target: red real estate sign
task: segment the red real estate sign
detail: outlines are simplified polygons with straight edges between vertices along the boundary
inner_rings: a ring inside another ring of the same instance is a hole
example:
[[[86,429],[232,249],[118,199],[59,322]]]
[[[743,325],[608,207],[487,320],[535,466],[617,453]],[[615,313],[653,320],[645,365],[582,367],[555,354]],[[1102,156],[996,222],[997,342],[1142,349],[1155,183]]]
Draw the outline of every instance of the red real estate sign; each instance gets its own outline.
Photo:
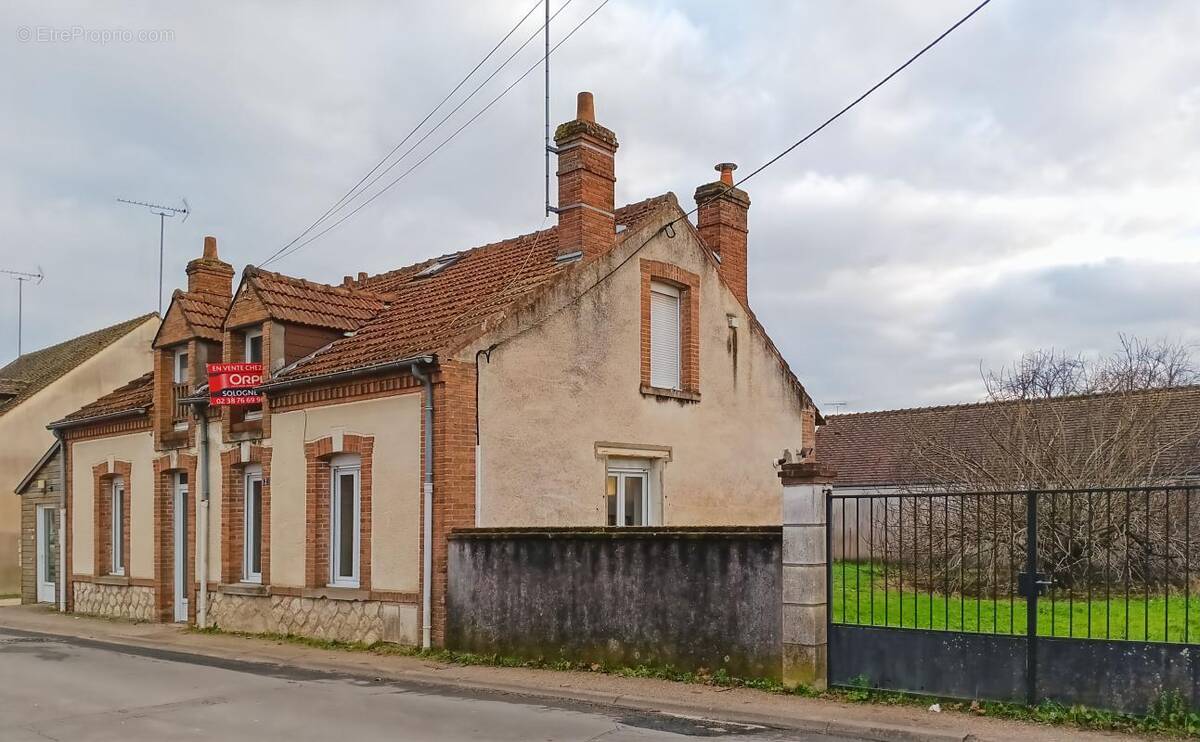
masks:
[[[207,367],[210,401],[210,405],[246,405],[259,404],[263,401],[256,389],[263,381],[263,365],[259,363],[209,363]]]

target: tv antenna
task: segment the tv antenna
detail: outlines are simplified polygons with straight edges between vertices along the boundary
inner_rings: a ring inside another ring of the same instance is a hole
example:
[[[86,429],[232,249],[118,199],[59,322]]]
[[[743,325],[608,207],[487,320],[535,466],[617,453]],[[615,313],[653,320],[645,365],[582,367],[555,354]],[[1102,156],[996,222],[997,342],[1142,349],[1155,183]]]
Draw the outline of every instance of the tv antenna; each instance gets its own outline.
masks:
[[[834,415],[841,414],[844,408],[848,406],[848,402],[844,401],[835,401],[827,403],[830,406],[835,408]]]
[[[163,282],[164,239],[165,227],[165,218],[172,218],[179,214],[183,215],[181,223],[185,222],[190,212],[190,207],[186,199],[181,197],[182,207],[165,206],[151,203],[125,199],[117,197],[116,201],[130,205],[146,207],[154,214],[160,217],[159,281],[158,290],[158,312],[161,318],[162,310]]]
[[[25,282],[32,281],[36,284],[40,284],[44,278],[44,274],[39,265],[37,274],[5,269],[0,269],[0,273],[5,274],[18,282],[18,357],[22,356],[22,334],[23,312],[23,285]]]

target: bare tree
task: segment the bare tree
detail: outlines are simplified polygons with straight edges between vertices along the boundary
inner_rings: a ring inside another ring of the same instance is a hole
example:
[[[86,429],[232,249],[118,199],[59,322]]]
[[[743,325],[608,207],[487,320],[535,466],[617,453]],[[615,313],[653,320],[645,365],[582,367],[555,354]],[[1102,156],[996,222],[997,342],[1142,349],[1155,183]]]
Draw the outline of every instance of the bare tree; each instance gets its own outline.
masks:
[[[890,558],[913,562],[912,579],[975,593],[1010,586],[1024,566],[1026,495],[1013,492],[1038,491],[1038,548],[1043,567],[1059,585],[1088,584],[1117,579],[1146,587],[1170,584],[1186,558],[1199,563],[1185,533],[1200,532],[1200,502],[1187,503],[1189,492],[1154,489],[1200,473],[1200,374],[1188,345],[1121,336],[1118,350],[1107,356],[1085,357],[1049,350],[1031,352],[1005,368],[982,373],[987,394],[985,403],[936,410],[917,416],[907,432],[912,478],[926,491],[976,494],[911,503],[904,527],[913,544],[906,554],[897,523],[888,525],[888,536],[899,547]],[[916,534],[930,533],[929,545],[923,548]]]

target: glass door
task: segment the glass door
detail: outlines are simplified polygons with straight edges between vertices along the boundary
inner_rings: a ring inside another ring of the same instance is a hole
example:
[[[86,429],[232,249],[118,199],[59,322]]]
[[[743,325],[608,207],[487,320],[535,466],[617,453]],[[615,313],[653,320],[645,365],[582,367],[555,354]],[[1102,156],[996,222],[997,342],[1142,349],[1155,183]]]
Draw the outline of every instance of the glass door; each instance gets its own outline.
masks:
[[[48,505],[38,505],[36,511],[37,558],[36,562],[37,582],[37,600],[41,603],[56,603],[56,588],[58,576],[58,508]]]
[[[187,540],[189,517],[188,477],[186,473],[180,472],[176,477],[174,497],[174,618],[175,622],[186,622],[188,618],[188,557]]]
[[[648,472],[643,469],[619,469],[609,468],[606,487],[607,513],[607,526],[641,526],[648,525],[647,515],[649,507]]]

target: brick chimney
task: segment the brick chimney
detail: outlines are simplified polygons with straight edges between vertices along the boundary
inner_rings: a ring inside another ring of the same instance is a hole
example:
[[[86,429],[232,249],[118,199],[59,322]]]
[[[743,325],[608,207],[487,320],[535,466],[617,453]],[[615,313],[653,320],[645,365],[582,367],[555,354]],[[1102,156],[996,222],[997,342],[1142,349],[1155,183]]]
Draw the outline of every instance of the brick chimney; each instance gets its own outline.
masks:
[[[234,271],[231,265],[219,259],[216,238],[212,236],[205,236],[203,256],[188,262],[186,269],[189,293],[204,293],[227,297],[232,296],[232,282]]]
[[[558,153],[558,239],[560,256],[581,252],[585,261],[605,252],[613,246],[615,238],[614,195],[615,183],[614,156],[618,145],[615,133],[596,123],[593,97],[590,92],[579,92],[576,119],[560,125],[555,132],[555,142]]]
[[[733,186],[733,172],[737,166],[732,163],[720,163],[714,168],[721,173],[719,181],[702,185],[696,189],[695,197],[698,207],[697,228],[701,237],[707,245],[720,259],[720,272],[735,294],[748,306],[747,275],[747,217],[750,201],[747,193]]]

